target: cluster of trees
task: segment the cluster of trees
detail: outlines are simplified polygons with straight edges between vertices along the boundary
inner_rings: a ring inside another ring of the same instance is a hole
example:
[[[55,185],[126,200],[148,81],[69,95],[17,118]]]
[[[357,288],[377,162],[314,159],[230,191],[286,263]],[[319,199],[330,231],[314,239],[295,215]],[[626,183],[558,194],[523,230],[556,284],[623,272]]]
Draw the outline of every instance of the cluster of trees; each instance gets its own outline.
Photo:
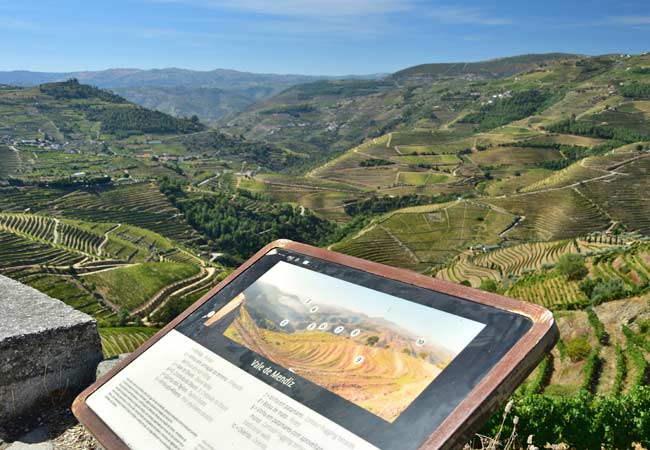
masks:
[[[368,216],[385,213],[391,211],[407,207],[438,203],[442,203],[454,200],[460,195],[452,192],[452,194],[441,194],[433,196],[429,196],[414,194],[399,196],[390,196],[374,197],[346,204],[344,208],[346,213],[351,216]]]
[[[629,98],[638,99],[650,99],[650,83],[643,83],[633,82],[635,83],[626,84],[620,88],[620,93],[624,96]],[[650,68],[645,68],[650,74]]]
[[[40,85],[39,90],[43,93],[59,99],[97,99],[112,103],[128,103],[125,99],[108,91],[96,88],[88,85],[82,84],[74,78],[64,82],[49,83]]]
[[[323,80],[297,86],[289,90],[297,90],[297,99],[309,99],[318,96],[339,96],[347,98],[357,96],[362,96],[377,93],[387,88],[393,88],[392,84],[386,81],[364,80],[341,80],[333,81]]]
[[[101,122],[102,132],[112,134],[120,138],[124,138],[132,135],[146,133],[189,133],[201,131],[205,129],[204,125],[200,123],[198,117],[194,116],[191,118],[176,118],[164,113],[130,105],[102,108],[94,108],[87,111],[88,119]]]
[[[372,167],[388,165],[392,165],[395,163],[389,160],[374,158],[376,159],[371,159],[360,161],[359,164],[360,167]]]
[[[570,118],[560,121],[547,127],[548,131],[557,133],[572,134],[597,138],[602,139],[611,139],[627,143],[635,142],[649,139],[650,136],[626,128],[602,126],[586,121],[577,121],[575,115]]]
[[[307,103],[301,103],[303,104],[288,105],[280,106],[272,108],[267,109],[260,112],[262,114],[286,114],[296,118],[303,114],[304,114],[316,111],[315,107]]]
[[[289,167],[297,165],[303,158],[293,153],[280,148],[273,144],[258,142],[251,142],[247,141],[242,137],[230,136],[222,133],[216,132],[205,133],[183,137],[183,144],[188,151],[195,152],[199,149],[206,154],[212,154],[217,157],[234,157],[246,161],[250,164],[257,165],[275,171],[281,171]]]
[[[319,218],[307,210],[303,211],[288,204],[272,204],[265,201],[263,197],[241,190],[234,194],[224,193],[216,193],[212,195],[188,196],[183,191],[183,184],[165,179],[161,184],[161,190],[184,214],[190,224],[210,239],[209,245],[216,250],[222,251],[230,257],[233,263],[240,263],[268,243],[276,239],[285,238],[316,245],[326,244],[336,229],[336,225],[329,221]],[[251,208],[251,199],[256,203]]]
[[[477,125],[477,130],[482,131],[489,130],[529,116],[543,109],[551,97],[548,92],[535,89],[532,89],[513,93],[511,97],[499,99],[490,104],[483,105],[477,112],[467,114],[460,121]]]

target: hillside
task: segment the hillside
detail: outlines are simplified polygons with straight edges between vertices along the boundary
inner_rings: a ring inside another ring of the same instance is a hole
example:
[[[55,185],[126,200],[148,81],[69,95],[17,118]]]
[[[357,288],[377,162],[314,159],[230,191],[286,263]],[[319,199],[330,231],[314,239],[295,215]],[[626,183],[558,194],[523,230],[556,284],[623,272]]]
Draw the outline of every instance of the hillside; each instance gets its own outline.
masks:
[[[197,71],[175,68],[145,70],[124,68],[93,71],[58,73],[19,71],[0,72],[0,84],[28,87],[53,82],[60,82],[73,78],[85,84],[111,90],[139,105],[179,117],[190,117],[196,114],[204,123],[211,123],[227,115],[244,110],[258,101],[263,100],[295,85],[312,82],[323,79],[353,78],[370,79],[378,78],[383,75],[343,76],[339,77],[269,74],[260,74],[222,69],[206,71]]]
[[[650,54],[590,56],[558,55],[517,57],[469,66],[424,66],[381,80],[324,80],[293,86],[210,128],[195,119],[179,119],[134,105],[114,93],[71,82],[24,88],[0,87],[0,254],[0,271],[98,317],[108,353],[133,345],[147,336],[137,325],[165,324],[202,295],[209,287],[266,243],[281,236],[544,305],[555,312],[561,331],[561,343],[518,391],[518,404],[549,411],[549,423],[528,417],[551,443],[566,439],[568,411],[580,411],[595,424],[592,435],[609,440],[595,408],[634,408],[647,397],[649,351],[650,207],[647,193],[650,188]],[[383,349],[302,332],[280,337],[277,330],[251,321],[239,325],[230,335],[279,360],[285,357],[280,341],[300,351],[317,343],[345,354],[363,350],[368,357],[385,357]],[[367,405],[391,418],[395,413],[373,400]],[[585,435],[573,433],[579,448]]]
[[[400,70],[391,76],[396,79],[405,80],[415,78],[425,78],[436,79],[450,77],[502,78],[517,74],[561,60],[577,58],[578,55],[559,53],[551,53],[547,54],[533,54],[502,58],[498,58],[486,61],[478,62],[442,63],[424,64]]]

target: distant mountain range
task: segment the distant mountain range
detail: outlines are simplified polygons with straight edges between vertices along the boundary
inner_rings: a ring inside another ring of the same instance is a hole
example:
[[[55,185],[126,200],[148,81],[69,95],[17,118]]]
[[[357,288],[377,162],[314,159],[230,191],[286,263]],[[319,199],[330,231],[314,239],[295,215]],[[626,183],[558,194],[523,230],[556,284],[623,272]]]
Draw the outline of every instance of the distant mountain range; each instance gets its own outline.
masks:
[[[343,79],[379,79],[387,74],[331,76],[314,76],[286,74],[261,74],[222,69],[207,71],[198,71],[174,68],[144,70],[140,69],[119,68],[99,71],[87,71],[54,73],[48,72],[14,71],[0,72],[0,84],[23,86],[31,86],[74,78],[83,83],[111,90],[140,105],[180,117],[197,114],[204,122],[211,123],[229,114],[240,111],[257,102],[268,98],[284,90],[296,85],[322,80]]]

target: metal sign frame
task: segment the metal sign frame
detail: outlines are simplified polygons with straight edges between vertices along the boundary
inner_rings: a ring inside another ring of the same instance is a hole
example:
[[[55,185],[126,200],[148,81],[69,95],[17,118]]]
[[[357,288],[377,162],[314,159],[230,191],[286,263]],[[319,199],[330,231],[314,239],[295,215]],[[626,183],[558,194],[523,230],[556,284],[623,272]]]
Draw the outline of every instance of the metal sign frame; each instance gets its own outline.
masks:
[[[444,450],[461,448],[504,401],[527,377],[556,343],[559,335],[552,313],[543,307],[408,271],[307,245],[287,240],[278,240],[267,245],[171,322],[102,378],[82,392],[73,403],[72,410],[75,415],[107,450],[130,450],[86,403],[88,397],[153,345],[212,297],[274,248],[281,248],[319,259],[365,271],[373,274],[450,295],[526,317],[533,323],[525,334],[469,393],[421,446],[418,450]]]

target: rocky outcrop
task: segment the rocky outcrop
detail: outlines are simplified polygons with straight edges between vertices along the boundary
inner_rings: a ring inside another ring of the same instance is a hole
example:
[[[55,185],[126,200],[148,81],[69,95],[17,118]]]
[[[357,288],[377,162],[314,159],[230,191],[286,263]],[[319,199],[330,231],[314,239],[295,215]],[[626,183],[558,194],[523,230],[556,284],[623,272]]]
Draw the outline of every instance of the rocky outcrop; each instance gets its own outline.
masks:
[[[102,359],[101,345],[95,319],[16,281],[0,276],[0,422],[7,422],[30,411],[33,406],[53,396],[73,394],[82,390],[94,381],[96,367]]]

